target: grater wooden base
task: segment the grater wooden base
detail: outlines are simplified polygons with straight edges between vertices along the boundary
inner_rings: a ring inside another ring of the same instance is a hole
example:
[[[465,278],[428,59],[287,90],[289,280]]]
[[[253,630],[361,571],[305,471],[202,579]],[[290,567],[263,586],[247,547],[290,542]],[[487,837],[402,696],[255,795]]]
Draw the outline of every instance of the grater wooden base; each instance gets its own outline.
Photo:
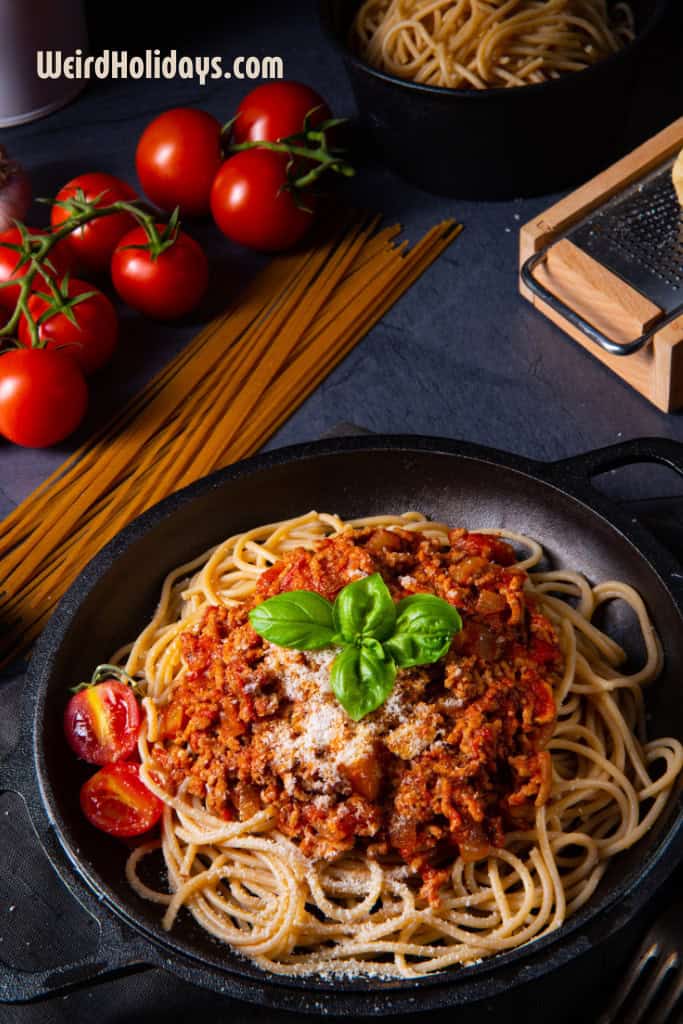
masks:
[[[546,258],[534,271],[535,277],[551,292],[619,344],[642,334],[662,313],[660,308],[562,235],[575,224],[627,187],[657,167],[683,148],[683,122],[683,117],[522,228],[520,234],[520,268],[529,257],[550,245]],[[644,348],[629,355],[613,355],[592,342],[580,330],[528,289],[520,279],[520,293],[538,309],[662,411],[671,412],[683,406],[683,315],[660,330]]]

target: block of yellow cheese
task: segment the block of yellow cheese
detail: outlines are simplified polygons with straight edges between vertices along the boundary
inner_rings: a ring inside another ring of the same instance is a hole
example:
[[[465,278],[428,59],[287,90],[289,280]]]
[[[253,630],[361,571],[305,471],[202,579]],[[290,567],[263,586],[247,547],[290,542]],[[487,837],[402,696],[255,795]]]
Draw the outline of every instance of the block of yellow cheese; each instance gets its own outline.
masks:
[[[673,183],[680,203],[683,207],[683,149],[674,164],[672,172]]]

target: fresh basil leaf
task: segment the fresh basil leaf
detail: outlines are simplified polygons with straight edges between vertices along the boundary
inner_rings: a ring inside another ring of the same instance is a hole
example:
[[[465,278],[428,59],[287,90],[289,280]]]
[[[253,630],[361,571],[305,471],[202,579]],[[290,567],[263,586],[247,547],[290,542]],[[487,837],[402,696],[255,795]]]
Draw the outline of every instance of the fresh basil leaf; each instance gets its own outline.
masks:
[[[374,652],[366,647],[349,646],[343,649],[331,665],[330,685],[337,698],[352,719],[358,721],[379,707],[387,698],[392,691],[396,675],[396,666],[391,658],[379,659]]]
[[[432,594],[422,594],[418,593],[401,600],[396,606],[397,619],[395,632],[416,632],[432,634],[449,632],[454,634],[462,629],[462,621],[457,609],[446,601]]]
[[[398,666],[403,668],[432,663],[445,655],[449,649],[452,637],[463,628],[459,612],[450,604],[434,595],[424,594],[415,594],[399,602],[396,607],[397,615],[395,632],[385,645],[387,652],[395,661]]]
[[[385,643],[385,648],[388,654],[392,657],[399,668],[406,668],[419,665],[429,664],[437,661],[447,653],[451,643],[452,634],[438,635],[433,637],[415,636],[408,634],[396,634]]]
[[[255,631],[265,639],[279,646],[301,650],[314,650],[329,646],[333,642],[334,626],[332,604],[320,595],[311,591],[299,590],[280,594],[265,601],[253,608],[249,614],[251,624]]]
[[[363,637],[360,644],[361,648],[372,653],[378,660],[382,661],[386,659],[385,651],[382,644],[377,640],[371,637]]]
[[[334,604],[334,620],[337,631],[346,643],[359,643],[365,637],[370,637],[380,641],[386,640],[393,633],[396,620],[396,609],[390,593],[381,576],[376,573],[349,584],[340,591]]]

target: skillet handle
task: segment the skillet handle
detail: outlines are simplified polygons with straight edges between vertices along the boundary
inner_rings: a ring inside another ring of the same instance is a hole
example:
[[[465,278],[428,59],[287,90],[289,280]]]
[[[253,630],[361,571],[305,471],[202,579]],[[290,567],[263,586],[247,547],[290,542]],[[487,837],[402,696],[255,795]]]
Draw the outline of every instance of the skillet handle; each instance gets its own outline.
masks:
[[[153,947],[109,912],[102,913],[102,904],[86,886],[72,875],[63,877],[56,867],[64,857],[53,828],[48,823],[39,828],[30,810],[40,799],[33,782],[33,766],[30,742],[24,734],[16,746],[0,763],[0,792],[11,792],[20,797],[26,808],[28,818],[44,854],[70,893],[80,905],[96,922],[99,928],[99,939],[93,952],[79,959],[54,968],[31,971],[17,969],[0,959],[0,1003],[22,1003],[59,995],[79,987],[108,979],[115,975],[162,965],[161,956],[156,957]],[[17,899],[17,911],[21,913],[21,895]]]
[[[659,438],[640,438],[587,452],[583,454],[552,463],[551,470],[560,480],[572,477],[590,483],[595,476],[625,466],[643,463],[655,463],[667,466],[683,477],[683,444],[676,441]]]

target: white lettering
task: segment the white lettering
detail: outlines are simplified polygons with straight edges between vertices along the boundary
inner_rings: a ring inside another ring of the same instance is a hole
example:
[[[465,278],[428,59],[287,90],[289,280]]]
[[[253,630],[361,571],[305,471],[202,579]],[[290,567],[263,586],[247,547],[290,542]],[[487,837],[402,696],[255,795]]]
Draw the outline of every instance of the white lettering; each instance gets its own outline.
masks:
[[[110,55],[109,51],[105,51],[95,59],[95,73],[98,79],[105,79],[109,77],[110,73]]]
[[[142,57],[136,56],[132,56],[128,62],[128,75],[134,79],[140,79],[144,77],[145,73],[145,63]]]
[[[164,57],[161,63],[162,74],[165,79],[171,79],[176,76],[177,68],[177,51],[173,49],[168,56]]]
[[[61,75],[62,58],[61,51],[49,51],[38,50],[36,54],[37,60],[37,74],[40,79],[58,79]]]
[[[284,76],[284,63],[282,57],[272,56],[265,56],[261,63],[261,76],[265,79],[282,79]]]
[[[192,61],[190,57],[184,56],[178,60],[178,76],[183,79],[192,79],[194,75],[194,69]]]
[[[201,86],[205,86],[209,74],[210,66],[210,61],[209,57],[203,57],[199,56],[195,58],[195,66],[198,79]]]

